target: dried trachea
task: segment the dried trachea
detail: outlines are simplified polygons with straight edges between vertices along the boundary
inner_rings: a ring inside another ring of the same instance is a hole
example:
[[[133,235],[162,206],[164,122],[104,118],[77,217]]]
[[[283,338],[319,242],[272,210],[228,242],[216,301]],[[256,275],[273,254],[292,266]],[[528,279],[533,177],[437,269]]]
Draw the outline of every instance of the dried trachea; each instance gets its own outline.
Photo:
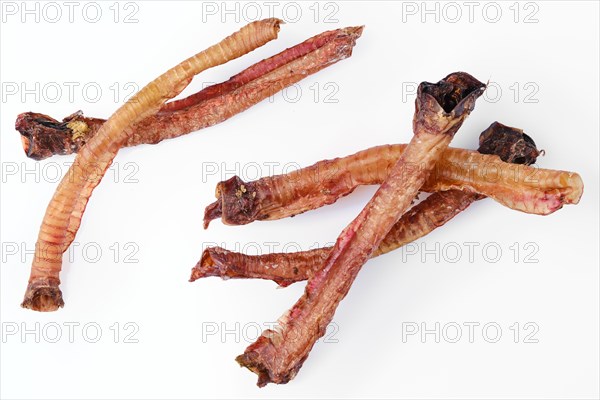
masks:
[[[357,217],[343,230],[323,266],[307,283],[305,293],[298,301],[279,321],[279,329],[267,330],[237,358],[237,362],[258,374],[258,385],[263,386],[269,383],[286,383],[296,375],[316,341],[323,335],[341,300],[345,297],[362,266],[370,257],[393,226],[409,207],[439,158],[464,120],[474,107],[475,101],[483,92],[485,85],[466,73],[453,73],[436,84],[422,83],[418,89],[413,127],[414,136],[373,197]]]
[[[247,279],[251,278],[271,280],[280,286],[285,287],[293,283],[309,279],[321,268],[334,247],[325,247],[305,251],[289,253],[272,253],[260,255],[248,255],[227,250],[220,247],[209,247],[204,250],[200,260],[192,270],[190,281],[208,277],[220,277],[224,279],[237,278]],[[464,210],[473,202],[485,197],[474,193],[457,190],[450,190],[432,194],[406,212],[390,231],[372,255],[374,257],[390,252],[425,235],[444,224]]]
[[[308,279],[321,268],[333,247],[327,247],[292,253],[273,253],[261,255],[248,255],[230,251],[216,246],[205,249],[200,260],[192,270],[190,281],[194,281],[200,278],[215,276],[225,279],[234,278],[254,278],[271,280],[284,287],[296,282]],[[424,236],[447,222],[464,210],[475,201],[485,197],[468,191],[452,189],[447,191],[434,193],[405,213],[389,232],[374,253],[373,257],[387,253]],[[530,165],[534,163],[540,153],[532,139],[519,129],[510,127],[495,122],[480,135],[480,145],[478,151],[497,155],[504,161],[509,163]]]
[[[261,62],[257,63],[222,83],[210,86],[186,98],[165,104],[158,113],[148,117],[133,126],[124,146],[135,146],[141,144],[155,144],[163,140],[173,138],[217,124],[247,109],[265,99],[315,73],[326,67],[351,56],[353,47],[362,32],[363,27],[349,27],[322,33]],[[27,156],[39,160],[56,155],[64,155],[78,152],[96,133],[105,121],[104,119],[85,117],[82,112],[77,112],[59,121],[40,113],[27,112],[18,115],[15,127],[20,132],[23,147]]]
[[[81,150],[59,185],[48,206],[40,228],[28,286],[23,300],[22,307],[40,311],[53,311],[63,306],[62,293],[59,288],[63,254],[73,241],[80,226],[85,209],[94,189],[99,183],[118,152],[131,134],[132,125],[141,120],[155,114],[167,100],[176,96],[188,85],[194,76],[208,68],[222,64],[239,57],[255,49],[276,38],[279,31],[280,19],[267,19],[248,24],[239,31],[213,46],[180,63],[151,82],[116,111],[100,128],[97,133]]]
[[[212,85],[184,99],[173,101],[165,104],[158,113],[173,111],[185,108],[238,89],[243,86],[293,61],[300,59],[332,42],[338,42],[340,45],[335,51],[339,52],[345,58],[349,56],[351,48],[355,44],[355,40],[361,35],[363,27],[349,27],[347,28],[327,31],[310,38],[299,44],[285,50],[269,58],[263,60],[242,71],[228,80],[219,84]],[[343,49],[342,44],[350,45],[350,49]],[[324,67],[336,61],[331,61],[327,63],[323,62]],[[312,64],[308,60],[305,64]]]
[[[236,176],[217,184],[216,193],[217,201],[206,207],[203,227],[207,228],[211,220],[219,218],[227,225],[243,225],[259,220],[274,220],[292,216],[333,203],[362,185],[381,184],[387,176],[392,167],[406,148],[406,144],[398,144],[373,147],[345,157],[321,161],[308,167],[286,174],[267,177],[246,183]],[[503,161],[498,156],[465,149],[447,148],[422,188],[426,193],[455,189],[471,191],[491,198],[507,207],[528,213],[546,215],[559,209],[566,204],[577,204],[583,192],[583,183],[578,173],[537,168],[532,166],[511,164]],[[521,139],[515,146],[522,146],[525,139]],[[421,167],[412,165],[412,170]],[[495,129],[500,129],[503,125],[499,124]]]

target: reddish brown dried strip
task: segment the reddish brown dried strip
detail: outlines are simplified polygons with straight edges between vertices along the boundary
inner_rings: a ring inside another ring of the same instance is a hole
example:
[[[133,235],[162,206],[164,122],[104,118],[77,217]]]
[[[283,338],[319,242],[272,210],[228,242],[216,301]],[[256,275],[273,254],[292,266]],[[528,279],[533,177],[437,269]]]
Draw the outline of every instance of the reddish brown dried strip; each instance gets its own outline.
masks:
[[[208,87],[199,92],[184,99],[167,104],[156,114],[134,125],[125,146],[133,146],[141,144],[156,144],[163,140],[180,136],[221,122],[246,109],[285,88],[326,67],[351,56],[353,47],[362,33],[362,27],[350,27],[323,33],[252,66],[225,82]],[[39,160],[55,155],[64,155],[78,152],[96,133],[105,120],[96,118],[85,117],[80,111],[59,121],[43,114],[28,112],[18,115],[15,127],[20,132],[24,150],[28,157]]]
[[[205,229],[213,219],[220,218],[226,225],[243,225],[258,220],[274,220],[292,216],[333,203],[362,185],[381,184],[407,145],[399,144],[373,147],[346,157],[322,161],[291,173],[262,178],[251,182],[245,182],[236,176],[217,184],[216,193],[217,201],[206,207],[204,221]],[[504,162],[496,155],[481,154],[476,151],[448,148],[422,188],[426,193],[453,189],[466,190],[484,195],[510,208],[532,214],[547,215],[559,209],[566,204],[577,204],[583,192],[583,183],[578,173],[535,168],[525,165],[517,165]],[[523,140],[513,145],[523,147]],[[240,195],[240,188],[244,188]]]
[[[215,276],[225,279],[234,278],[255,278],[271,280],[284,287],[298,281],[309,279],[322,265],[333,248],[328,247],[293,253],[273,253],[254,256],[228,251],[219,247],[211,247],[204,250],[201,259],[193,269],[190,282],[204,277]],[[386,236],[377,250],[373,253],[373,257],[387,253],[428,234],[433,230],[443,225],[468,207],[471,203],[484,197],[474,193],[457,190],[434,193],[403,215]],[[533,140],[519,129],[510,127],[495,122],[480,135],[478,151],[498,155],[504,162],[529,165],[534,164],[539,153]]]
[[[292,253],[272,253],[261,255],[248,255],[226,250],[220,247],[210,247],[205,249],[200,260],[192,270],[190,281],[208,277],[219,277],[224,279],[237,278],[247,279],[251,278],[271,280],[280,286],[285,287],[293,283],[309,279],[321,268],[334,247],[327,247]],[[425,235],[444,224],[464,210],[473,202],[484,197],[477,194],[455,190],[433,193],[402,216],[381,243],[371,257],[375,257],[392,251]]]
[[[250,278],[272,280],[282,287],[310,278],[313,274],[321,268],[332,248],[328,247],[293,253],[271,253],[262,255],[252,256],[227,250],[220,247],[209,247],[204,250],[201,259],[192,270],[190,282],[207,277],[219,277],[224,279],[237,278],[246,279]]]
[[[199,92],[181,100],[176,100],[168,103],[161,109],[160,113],[183,109],[199,103],[235,90],[252,81],[271,72],[324,46],[341,35],[348,33],[341,29],[326,31],[284,51],[276,55],[261,61],[248,68],[224,82],[207,87]]]

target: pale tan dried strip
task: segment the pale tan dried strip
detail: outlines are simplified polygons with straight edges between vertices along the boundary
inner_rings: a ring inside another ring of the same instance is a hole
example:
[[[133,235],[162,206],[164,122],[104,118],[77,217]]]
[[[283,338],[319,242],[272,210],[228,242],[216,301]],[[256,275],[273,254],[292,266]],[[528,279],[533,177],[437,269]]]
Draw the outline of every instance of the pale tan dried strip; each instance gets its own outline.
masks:
[[[62,294],[59,288],[59,275],[62,265],[62,255],[72,242],[80,225],[82,216],[93,190],[99,183],[103,175],[131,132],[131,128],[133,124],[157,112],[166,101],[180,93],[189,83],[195,75],[210,67],[217,66],[251,51],[276,38],[281,20],[275,19],[268,19],[251,23],[219,43],[201,52],[177,65],[150,83],[116,111],[102,126],[95,136],[78,154],[73,164],[59,185],[46,211],[39,234],[28,286],[22,306],[38,311],[53,311],[63,306]],[[99,173],[87,174],[92,168]]]

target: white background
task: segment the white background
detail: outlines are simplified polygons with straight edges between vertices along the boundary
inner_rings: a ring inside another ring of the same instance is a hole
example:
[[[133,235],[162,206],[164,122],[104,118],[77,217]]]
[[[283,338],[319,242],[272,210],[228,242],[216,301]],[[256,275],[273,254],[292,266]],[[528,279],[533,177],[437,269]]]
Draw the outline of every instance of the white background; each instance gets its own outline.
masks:
[[[199,76],[185,93],[194,93],[206,82],[220,81],[259,60],[325,30],[354,25],[367,25],[352,57],[300,82],[301,95],[294,89],[215,127],[154,146],[141,146],[120,151],[113,169],[94,193],[79,232],[73,262],[65,261],[61,277],[66,308],[54,313],[40,314],[19,307],[27,282],[35,238],[47,204],[56,186],[55,175],[73,155],[38,162],[25,158],[14,122],[19,112],[38,111],[59,119],[81,108],[89,116],[107,117],[122,103],[128,81],[142,86],[171,66],[240,28],[261,6],[264,18],[269,16],[266,3],[228,3],[234,14],[223,14],[221,1],[214,16],[199,2],[136,2],[132,5],[99,2],[102,14],[97,24],[86,21],[79,2],[70,23],[66,4],[57,2],[63,17],[54,24],[55,11],[38,2],[40,22],[30,14],[22,24],[22,4],[17,1],[17,14],[3,13],[1,36],[2,101],[0,146],[3,176],[1,202],[2,267],[1,272],[1,394],[3,398],[236,398],[489,397],[598,398],[598,379],[598,210],[599,8],[597,2],[476,3],[471,16],[465,3],[427,3],[437,14],[423,14],[422,3],[367,2],[293,3],[275,3],[275,16],[287,18],[279,38],[247,56]],[[294,218],[230,228],[215,220],[208,231],[202,229],[203,208],[212,201],[215,184],[237,170],[245,178],[276,173],[384,143],[406,142],[410,139],[414,96],[406,91],[422,80],[435,81],[458,69],[495,83],[458,134],[452,145],[476,149],[478,134],[494,120],[525,129],[547,154],[538,161],[539,167],[577,171],[587,184],[581,202],[544,217],[515,212],[488,200],[477,203],[447,225],[418,242],[413,253],[398,251],[369,262],[338,309],[328,343],[318,342],[296,379],[287,385],[255,386],[256,376],[233,361],[257,335],[256,327],[274,321],[302,295],[303,283],[279,291],[271,281],[224,281],[214,278],[188,283],[190,270],[208,243],[219,243],[230,249],[267,252],[270,241],[278,252],[290,243],[306,248],[331,242],[368,200],[374,188],[361,188],[336,204]],[[437,322],[443,335],[437,344],[434,335],[401,337],[409,325],[434,329]],[[94,344],[82,332],[83,324],[100,326],[103,336]],[[500,339],[491,344],[495,331],[481,332],[486,323],[502,328]],[[130,241],[137,247],[136,263],[125,263]],[[82,86],[92,83],[103,90],[96,102],[94,91],[82,94]],[[23,329],[35,329],[37,322],[42,338],[21,334]],[[48,341],[57,325],[63,329],[57,344]],[[456,324],[462,327],[462,338],[451,344]],[[466,323],[478,323],[471,344]],[[70,344],[66,323],[78,323]],[[472,261],[465,242],[477,242]],[[39,94],[22,97],[21,84]],[[79,84],[69,99],[67,83]],[[134,326],[136,343],[125,343]],[[93,263],[97,246],[103,251],[99,261]],[[57,85],[63,88],[62,95],[50,90]],[[132,12],[135,23],[122,21]],[[453,263],[457,246],[463,254]],[[115,102],[115,82],[121,90]]]

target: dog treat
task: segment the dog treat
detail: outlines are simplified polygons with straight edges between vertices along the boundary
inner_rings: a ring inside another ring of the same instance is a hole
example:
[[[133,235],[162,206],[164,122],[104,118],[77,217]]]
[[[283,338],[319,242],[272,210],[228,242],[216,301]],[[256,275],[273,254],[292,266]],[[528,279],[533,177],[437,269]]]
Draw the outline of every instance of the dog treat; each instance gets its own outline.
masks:
[[[133,125],[124,145],[128,147],[143,144],[155,144],[165,139],[173,138],[217,124],[247,109],[283,89],[326,67],[351,56],[353,47],[362,32],[363,27],[350,27],[342,29],[324,32],[261,62],[257,63],[222,83],[210,86],[186,98],[170,102],[162,106],[159,112],[144,119]],[[28,157],[39,160],[58,154],[63,155],[78,152],[96,133],[106,120],[97,118],[85,117],[82,112],[77,112],[59,121],[40,113],[27,112],[20,114],[17,118],[15,126],[20,133],[24,150]]]
[[[116,111],[100,128],[78,154],[73,164],[62,180],[47,208],[39,233],[28,286],[22,306],[38,311],[53,311],[63,306],[62,294],[59,288],[59,275],[62,265],[62,256],[74,239],[80,225],[85,208],[94,188],[98,185],[117,153],[132,133],[132,125],[156,113],[166,101],[178,95],[191,81],[194,76],[208,68],[220,65],[245,54],[276,38],[279,31],[280,19],[267,19],[248,24],[240,30],[217,44],[177,65],[151,82]]]
[[[362,266],[370,257],[393,226],[409,207],[431,171],[456,132],[473,109],[477,98],[483,93],[485,85],[466,73],[454,73],[435,84],[424,82],[419,85],[413,126],[414,136],[373,197],[360,213],[341,233],[323,266],[308,282],[304,294],[292,308],[280,319],[276,330],[267,330],[237,358],[239,364],[258,374],[258,385],[263,386],[269,383],[286,383],[295,376],[307,357],[315,342],[323,335],[341,300],[345,297]]]
[[[172,111],[188,107],[235,90],[293,61],[300,59],[332,42],[338,43],[322,53],[327,54],[323,63],[323,68],[351,55],[351,51],[356,39],[362,34],[363,27],[349,27],[341,29],[327,31],[310,38],[303,42],[255,64],[224,82],[210,86],[184,99],[172,101],[165,104],[160,112]],[[307,64],[312,64],[307,59]],[[338,57],[334,57],[337,52]],[[291,70],[290,74],[295,74]]]
[[[226,225],[243,225],[258,220],[274,220],[292,216],[330,204],[349,194],[358,186],[382,183],[406,147],[405,143],[373,147],[345,157],[321,161],[308,167],[286,174],[260,178],[255,181],[245,182],[236,176],[217,184],[216,195],[218,200],[206,207],[203,227],[207,228],[211,220],[218,218]],[[464,149],[448,148],[443,154],[421,190],[427,192],[443,191],[453,189],[466,190],[489,197],[510,208],[532,214],[547,215],[559,209],[565,204],[577,204],[583,192],[583,183],[578,173],[535,168],[531,166],[506,163],[497,156]]]
[[[190,281],[194,281],[200,278],[215,276],[225,279],[236,278],[255,278],[271,280],[284,287],[296,282],[308,279],[322,267],[333,247],[328,247],[292,253],[275,253],[260,255],[247,255],[226,250],[219,247],[209,247],[204,250],[201,259],[193,269]],[[435,229],[443,225],[468,207],[474,201],[485,197],[472,192],[453,189],[443,192],[433,193],[402,216],[386,236],[371,257],[385,254],[426,235]],[[510,127],[495,122],[480,135],[478,151],[498,155],[504,162],[529,165],[534,163],[540,153],[532,139],[519,129]]]

